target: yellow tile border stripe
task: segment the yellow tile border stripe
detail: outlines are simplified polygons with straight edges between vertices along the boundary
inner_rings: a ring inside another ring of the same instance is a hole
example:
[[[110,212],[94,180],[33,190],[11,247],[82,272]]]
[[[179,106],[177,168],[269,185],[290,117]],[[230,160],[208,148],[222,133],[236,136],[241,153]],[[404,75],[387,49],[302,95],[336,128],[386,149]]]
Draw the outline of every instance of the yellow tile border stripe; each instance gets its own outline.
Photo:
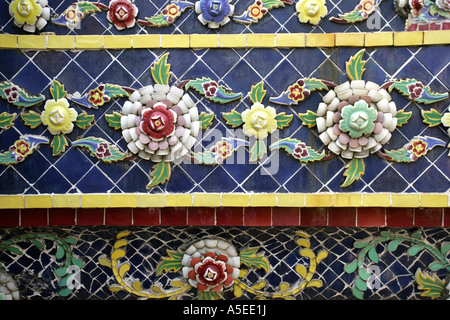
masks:
[[[356,47],[401,46],[434,45],[450,44],[450,30],[440,30],[436,31],[420,31],[410,32],[406,31],[394,32],[331,33],[298,33],[276,34],[270,33],[226,34],[168,34],[122,35],[113,36],[109,35],[79,35],[75,36],[59,35],[20,35],[0,34],[0,49],[60,50],[85,50],[147,48],[262,48],[337,47]]]
[[[31,195],[0,195],[0,209],[64,208],[134,208],[157,207],[403,207],[416,208],[429,207],[443,208],[450,207],[450,193],[332,193],[217,193],[167,194],[124,193],[126,194],[105,193],[103,194],[53,194]]]

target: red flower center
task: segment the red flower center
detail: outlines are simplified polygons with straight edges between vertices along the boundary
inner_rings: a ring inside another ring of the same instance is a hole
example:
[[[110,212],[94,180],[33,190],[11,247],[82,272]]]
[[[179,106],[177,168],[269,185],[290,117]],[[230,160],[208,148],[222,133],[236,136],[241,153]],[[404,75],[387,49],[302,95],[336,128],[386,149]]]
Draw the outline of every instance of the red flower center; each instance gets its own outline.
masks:
[[[140,126],[141,130],[146,134],[155,139],[161,139],[169,135],[173,132],[174,128],[175,117],[172,111],[168,110],[164,104],[160,103],[153,106],[153,109],[147,109],[142,112],[142,118]]]
[[[115,13],[114,13],[117,20],[121,21],[125,21],[128,19],[129,15],[129,9],[127,6],[123,5],[118,5],[116,8]]]

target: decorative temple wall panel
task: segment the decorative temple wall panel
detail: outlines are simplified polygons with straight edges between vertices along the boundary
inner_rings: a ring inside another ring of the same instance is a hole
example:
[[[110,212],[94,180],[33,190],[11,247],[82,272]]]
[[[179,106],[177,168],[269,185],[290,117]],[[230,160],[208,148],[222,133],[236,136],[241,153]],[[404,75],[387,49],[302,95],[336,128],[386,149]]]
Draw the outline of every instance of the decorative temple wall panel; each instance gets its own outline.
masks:
[[[132,300],[137,299],[192,300],[278,300],[393,299],[398,300],[447,299],[449,290],[450,164],[450,132],[449,81],[450,5],[448,0],[343,1],[333,0],[201,0],[197,1],[129,0],[98,1],[6,0],[0,4],[0,299]]]

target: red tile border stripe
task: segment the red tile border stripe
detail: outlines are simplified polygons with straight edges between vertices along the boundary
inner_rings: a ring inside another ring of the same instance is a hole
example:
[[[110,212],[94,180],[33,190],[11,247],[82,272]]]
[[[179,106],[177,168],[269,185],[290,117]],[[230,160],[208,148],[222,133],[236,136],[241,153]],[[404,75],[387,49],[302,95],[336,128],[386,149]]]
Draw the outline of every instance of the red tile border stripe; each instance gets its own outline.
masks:
[[[450,208],[395,208],[373,207],[308,207],[304,208],[292,207],[168,207],[164,208],[89,208],[68,209],[64,208],[56,209],[0,209],[0,227],[53,226],[70,226],[74,225],[85,226],[101,225],[128,226],[137,225],[141,226],[148,225],[174,226],[197,225],[210,226],[214,225],[221,226],[324,226],[349,227],[450,227]]]

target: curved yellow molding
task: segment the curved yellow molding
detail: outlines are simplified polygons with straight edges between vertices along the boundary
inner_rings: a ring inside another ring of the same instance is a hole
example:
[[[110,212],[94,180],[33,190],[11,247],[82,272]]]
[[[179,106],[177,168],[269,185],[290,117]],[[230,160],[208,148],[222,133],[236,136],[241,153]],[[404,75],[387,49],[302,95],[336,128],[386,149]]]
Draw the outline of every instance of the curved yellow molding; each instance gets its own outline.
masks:
[[[133,208],[156,207],[401,207],[406,208],[433,207],[444,208],[450,206],[450,194],[428,193],[299,193],[250,193],[246,194],[238,193],[203,193],[181,194],[147,194],[141,193],[109,194],[53,194],[33,195],[0,195],[0,209],[62,208]]]
[[[0,49],[61,50],[78,50],[125,49],[147,48],[151,49],[166,48],[262,48],[336,47],[344,47],[348,46],[357,47],[398,46],[435,45],[450,44],[450,30],[441,30],[437,31],[397,32],[355,33],[326,33],[322,34],[312,33],[291,33],[269,34],[261,33],[251,34],[169,34],[127,35],[78,35],[74,36],[58,35],[18,35],[0,34]]]

